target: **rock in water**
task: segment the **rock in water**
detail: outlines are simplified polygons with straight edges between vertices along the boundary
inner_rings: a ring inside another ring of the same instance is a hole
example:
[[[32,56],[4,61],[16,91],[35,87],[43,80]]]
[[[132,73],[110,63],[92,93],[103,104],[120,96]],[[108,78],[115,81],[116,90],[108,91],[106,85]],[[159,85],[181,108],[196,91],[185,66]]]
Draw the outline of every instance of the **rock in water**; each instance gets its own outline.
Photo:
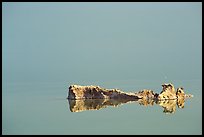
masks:
[[[141,99],[145,99],[162,100],[181,99],[183,98],[192,97],[192,95],[188,95],[184,93],[184,89],[181,87],[182,88],[177,88],[177,91],[175,91],[174,85],[170,83],[168,84],[163,84],[162,86],[163,88],[159,95],[151,90],[145,89],[135,93],[125,92],[122,91],[117,89],[105,89],[98,86],[88,86],[72,85],[69,87],[68,98],[69,99],[73,100],[80,99],[126,99],[130,100]]]
[[[138,99],[140,98],[133,93],[128,93],[121,91],[117,89],[105,89],[101,88],[98,86],[85,86],[75,85],[71,85],[69,88],[68,99]]]
[[[163,84],[162,86],[163,88],[161,92],[158,97],[159,100],[168,99],[176,99],[177,98],[174,86],[172,86],[174,85],[170,83],[168,84]]]

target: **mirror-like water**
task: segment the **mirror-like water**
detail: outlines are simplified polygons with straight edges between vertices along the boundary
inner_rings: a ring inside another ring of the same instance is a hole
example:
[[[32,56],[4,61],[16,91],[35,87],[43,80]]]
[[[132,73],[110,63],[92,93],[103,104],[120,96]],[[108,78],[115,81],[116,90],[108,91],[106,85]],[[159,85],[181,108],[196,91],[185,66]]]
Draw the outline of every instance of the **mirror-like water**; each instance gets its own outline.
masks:
[[[194,97],[183,101],[174,100],[161,102],[156,102],[141,100],[130,102],[126,100],[86,100],[70,101],[66,99],[69,85],[65,85],[64,83],[31,83],[9,84],[4,84],[3,88],[2,105],[2,121],[3,119],[2,128],[3,134],[201,134],[202,130],[202,103],[201,81],[195,81],[183,81],[185,89],[190,93],[194,95]],[[146,82],[142,82],[134,81],[135,84],[128,87],[121,84],[126,82],[124,81],[119,82],[101,83],[104,87],[120,87],[123,89],[132,90],[142,86],[143,87],[148,87],[148,85],[144,86]],[[142,85],[135,86],[137,82]],[[157,89],[157,85],[151,87]]]

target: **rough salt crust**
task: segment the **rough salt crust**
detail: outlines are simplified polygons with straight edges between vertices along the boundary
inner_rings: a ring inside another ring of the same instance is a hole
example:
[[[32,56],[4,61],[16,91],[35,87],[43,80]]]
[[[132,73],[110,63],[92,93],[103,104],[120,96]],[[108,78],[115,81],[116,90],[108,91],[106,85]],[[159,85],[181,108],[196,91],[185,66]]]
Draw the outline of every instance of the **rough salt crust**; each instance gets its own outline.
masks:
[[[159,94],[151,90],[145,89],[138,92],[132,93],[134,92],[124,92],[120,90],[116,89],[105,89],[98,86],[92,86],[94,85],[89,86],[71,85],[69,88],[68,96],[67,98],[72,100],[83,99],[127,99],[131,100],[140,99],[146,99],[163,100],[167,100],[176,99],[193,97],[193,95],[189,94],[185,94],[184,91],[183,87],[177,88],[177,90],[175,90],[174,85],[170,83],[168,84],[164,83],[166,84],[162,84],[163,89],[162,90]]]

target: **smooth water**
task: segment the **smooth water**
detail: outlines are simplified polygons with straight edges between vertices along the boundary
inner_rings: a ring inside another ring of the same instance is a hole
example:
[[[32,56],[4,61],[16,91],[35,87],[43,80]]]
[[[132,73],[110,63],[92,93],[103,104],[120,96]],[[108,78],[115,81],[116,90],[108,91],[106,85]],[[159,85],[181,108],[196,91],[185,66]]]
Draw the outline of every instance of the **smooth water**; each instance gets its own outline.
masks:
[[[174,81],[174,86],[181,86],[180,83],[182,83],[187,93],[191,93],[195,97],[185,100],[184,108],[178,108],[177,106],[175,113],[164,113],[162,107],[158,105],[149,106],[139,105],[139,103],[129,103],[120,105],[117,107],[110,106],[96,110],[87,110],[79,112],[70,112],[70,105],[67,99],[66,100],[69,83],[28,83],[8,84],[3,87],[2,119],[3,121],[2,134],[90,134],[146,134],[202,134],[202,90],[201,81],[195,80],[191,81]],[[129,80],[130,85],[125,85],[127,81],[100,82],[101,87],[113,88],[118,87],[124,91],[137,90],[148,88],[154,89],[158,94],[161,90],[160,81],[137,81]],[[145,85],[150,82],[152,84]],[[98,85],[97,82],[94,83]]]

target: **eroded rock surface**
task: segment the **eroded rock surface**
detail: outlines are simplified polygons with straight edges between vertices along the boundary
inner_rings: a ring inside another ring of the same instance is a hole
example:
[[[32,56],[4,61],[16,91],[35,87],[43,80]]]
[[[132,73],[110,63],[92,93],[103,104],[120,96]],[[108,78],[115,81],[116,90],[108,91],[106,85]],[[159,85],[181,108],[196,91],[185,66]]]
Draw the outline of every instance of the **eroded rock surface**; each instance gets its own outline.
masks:
[[[83,86],[75,85],[71,85],[69,88],[68,99],[136,99],[140,98],[133,93],[128,93],[121,91],[117,89],[105,89],[101,88],[98,86]]]
[[[173,85],[174,84],[168,83],[170,84],[163,84],[162,86],[163,88],[161,92],[158,97],[159,100],[168,99],[176,99],[177,97],[175,89]]]
[[[170,83],[168,84],[167,85],[166,83],[162,85],[162,91],[158,94],[151,90],[145,89],[138,92],[133,93],[129,92],[124,92],[120,90],[116,89],[105,89],[98,86],[88,86],[72,85],[69,87],[68,98],[69,99],[74,99],[72,100],[79,99],[127,99],[131,100],[140,99],[145,99],[164,100],[178,99],[183,98],[192,97],[192,95],[188,94],[188,95],[184,93],[184,89],[182,87],[175,90],[175,89],[174,85]]]

